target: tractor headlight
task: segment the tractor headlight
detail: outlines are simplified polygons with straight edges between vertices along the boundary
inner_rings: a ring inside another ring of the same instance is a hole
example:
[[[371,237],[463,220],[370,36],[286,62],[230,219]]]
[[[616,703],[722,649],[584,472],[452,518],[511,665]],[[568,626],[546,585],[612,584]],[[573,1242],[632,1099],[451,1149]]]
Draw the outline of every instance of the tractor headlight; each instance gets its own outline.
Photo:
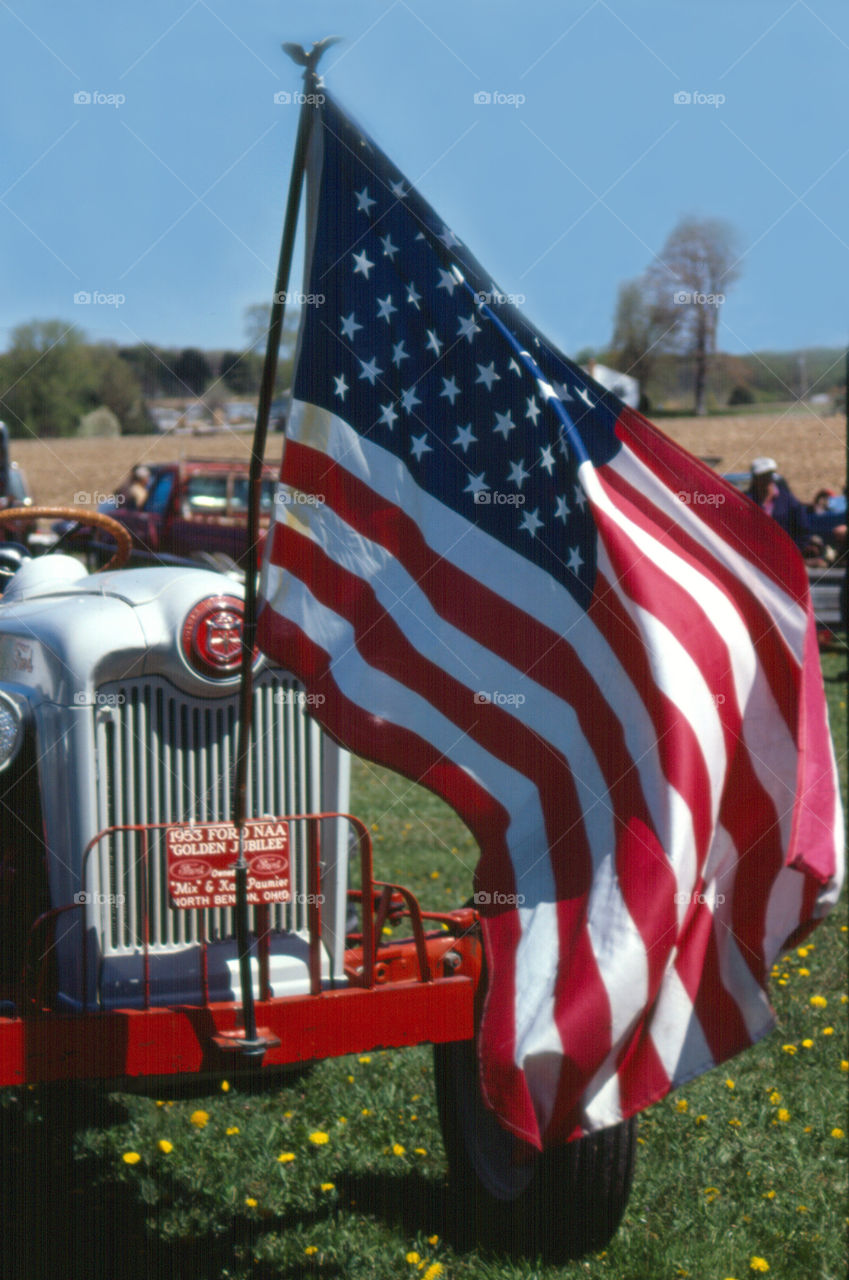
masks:
[[[23,715],[20,707],[17,702],[0,690],[0,771],[6,769],[14,760],[20,748],[24,734]]]

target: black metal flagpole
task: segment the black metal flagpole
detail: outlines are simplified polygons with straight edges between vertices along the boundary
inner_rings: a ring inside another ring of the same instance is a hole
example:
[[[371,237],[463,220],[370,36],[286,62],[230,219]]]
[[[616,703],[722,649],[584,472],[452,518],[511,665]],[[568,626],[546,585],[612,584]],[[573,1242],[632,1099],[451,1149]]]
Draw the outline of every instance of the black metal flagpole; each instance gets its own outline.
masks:
[[[314,44],[309,54],[299,45],[287,43],[281,47],[304,71],[305,92],[298,123],[276,281],[270,319],[249,471],[248,533],[238,734],[235,766],[233,820],[239,836],[239,856],[235,864],[236,932],[244,1026],[244,1035],[232,1044],[248,1057],[263,1057],[268,1041],[258,1037],[250,965],[250,942],[248,924],[248,867],[244,851],[245,823],[248,819],[247,775],[252,733],[253,692],[253,657],[257,625],[257,575],[261,477],[285,311],[285,297],[290,275],[308,145],[317,101],[317,65],[325,49],[338,41],[340,37],[328,37]]]

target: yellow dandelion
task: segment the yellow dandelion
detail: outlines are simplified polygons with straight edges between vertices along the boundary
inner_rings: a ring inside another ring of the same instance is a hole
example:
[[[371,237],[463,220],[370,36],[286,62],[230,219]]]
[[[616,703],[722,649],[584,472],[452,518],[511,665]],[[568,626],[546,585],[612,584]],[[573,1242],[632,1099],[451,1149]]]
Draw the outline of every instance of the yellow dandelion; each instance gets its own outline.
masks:
[[[438,1245],[439,1239],[439,1234],[435,1234],[427,1238],[427,1242],[432,1246]]]
[[[344,1125],[348,1123],[347,1118],[344,1116],[340,1116],[338,1119],[338,1123],[342,1125]]]
[[[803,1205],[799,1205],[795,1208],[797,1213],[804,1213],[808,1212],[807,1206]]]
[[[128,1151],[123,1154],[122,1158],[124,1163],[130,1165],[134,1165],[140,1162],[141,1156],[138,1152],[132,1151]]]
[[[423,1280],[437,1280],[437,1277],[442,1276],[444,1268],[440,1262],[434,1262],[424,1271]]]
[[[811,1038],[806,1038],[801,1042],[803,1048],[808,1049],[813,1048],[814,1042]]]
[[[229,1092],[231,1086],[227,1080],[222,1080],[220,1086],[221,1092]]]
[[[366,1117],[370,1116],[372,1113],[369,1108],[362,1108],[361,1114]]]
[[[804,977],[810,976],[810,970],[804,967],[800,967],[798,971],[798,975]]]
[[[796,1045],[788,1043],[782,1046],[782,1051],[788,1054],[792,1055],[796,1053]]]
[[[683,1098],[676,1101],[676,1110],[680,1113],[686,1113],[688,1110],[688,1101]]]
[[[714,1202],[720,1195],[718,1188],[713,1187],[709,1187],[705,1189],[706,1202],[709,1204]]]
[[[282,1164],[290,1163],[295,1160],[295,1154],[291,1152],[282,1152],[277,1156],[277,1161]]]
[[[849,999],[849,995],[843,993],[840,999],[841,1004],[846,1004]]]
[[[309,1134],[309,1141],[317,1146],[326,1145],[329,1141],[329,1137],[327,1133],[322,1131],[315,1131]]]
[[[764,1193],[762,1197],[763,1198],[771,1200],[776,1197],[776,1192],[774,1189],[770,1189],[770,1190]]]
[[[772,1105],[778,1105],[781,1101],[781,1095],[774,1089],[770,1095],[769,1100]]]
[[[733,1118],[728,1121],[729,1126],[737,1128],[742,1126],[742,1122],[737,1118]]]
[[[764,1273],[769,1270],[769,1265],[766,1259],[758,1256],[753,1256],[750,1260],[750,1269],[757,1272],[762,1272]]]
[[[797,948],[797,955],[801,958],[805,958],[809,953],[809,949],[813,948],[803,947],[805,946]]]
[[[392,936],[393,930],[389,925],[384,925],[382,928],[382,934],[388,936]]]
[[[396,1156],[402,1156],[406,1154],[404,1146],[398,1143],[394,1143],[392,1147],[392,1153]]]
[[[325,1182],[319,1185],[322,1192],[329,1192],[335,1189],[335,1184],[332,1182]]]
[[[697,1116],[695,1120],[696,1125],[699,1126],[706,1124],[708,1120],[708,1115],[703,1113]]]
[[[823,1008],[827,1007],[827,999],[820,995],[815,995],[810,997],[809,1003],[812,1007],[819,1008]]]
[[[808,1134],[812,1132],[812,1126],[809,1125],[804,1128],[804,1133]]]
[[[173,1151],[173,1144],[169,1141],[165,1139],[160,1139],[157,1144],[159,1151],[166,1155],[172,1151]]]
[[[347,1079],[348,1083],[354,1083],[355,1079],[356,1078],[352,1075],[348,1075]]]
[[[405,1259],[408,1264],[415,1265],[421,1261],[420,1255],[415,1251],[411,1251],[406,1254]]]
[[[165,1102],[162,1100],[157,1100],[155,1104],[157,1107],[161,1107],[165,1106]]]
[[[371,1062],[371,1055],[363,1055],[358,1058],[358,1062],[362,1064],[367,1064]]]
[[[202,1128],[206,1126],[210,1118],[208,1113],[203,1110],[195,1110],[190,1117],[190,1121],[195,1127]]]
[[[844,1138],[844,1131],[839,1128],[835,1128],[831,1130],[831,1137],[838,1140]]]
[[[430,872],[430,878],[434,880],[438,879],[440,876],[440,872],[437,870]]]
[[[849,1071],[849,1060],[841,1060],[840,1065],[840,1070],[845,1073]]]
[[[306,1256],[313,1256],[318,1252],[318,1248],[314,1245],[309,1245],[311,1246],[306,1246],[304,1251]]]
[[[834,1034],[834,1028],[830,1026],[822,1029],[822,1034],[825,1036],[830,1036]]]
[[[379,829],[379,823],[375,822],[371,824],[371,830],[374,831],[378,831]]]
[[[231,1136],[239,1134],[240,1130],[238,1126],[231,1126],[226,1129],[226,1136]]]
[[[413,1102],[420,1100],[421,1096],[419,1093],[412,1095],[411,1100]]]
[[[420,1147],[414,1148],[414,1153],[421,1156],[427,1156],[427,1149]]]
[[[777,1112],[777,1118],[779,1122],[785,1122],[789,1121],[790,1117],[790,1112],[785,1108],[779,1108]]]
[[[245,1197],[245,1205],[251,1208],[255,1208],[258,1203],[257,1199],[253,1197]]]
[[[735,1082],[730,1078],[726,1078],[725,1083],[726,1087],[730,1090],[734,1090],[735,1086]]]

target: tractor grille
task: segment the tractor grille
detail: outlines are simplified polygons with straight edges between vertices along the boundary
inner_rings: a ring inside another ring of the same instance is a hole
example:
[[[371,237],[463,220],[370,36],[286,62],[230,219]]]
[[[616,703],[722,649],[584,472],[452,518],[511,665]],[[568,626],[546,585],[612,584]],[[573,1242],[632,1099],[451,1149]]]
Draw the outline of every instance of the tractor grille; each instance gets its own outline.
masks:
[[[163,678],[151,677],[103,685],[98,691],[96,725],[98,828],[139,823],[231,820],[238,696],[216,700],[187,697]],[[256,817],[315,812],[321,807],[320,728],[305,714],[301,685],[282,673],[265,671],[257,677],[254,693],[253,750],[248,776],[249,812]],[[137,833],[116,833],[100,842],[90,856],[86,889],[101,895],[101,945],[104,954],[136,952],[143,939],[144,871]],[[175,910],[168,901],[164,832],[150,832],[147,889],[150,946],[162,948],[232,938],[235,932],[232,908],[197,911]],[[296,823],[290,831],[292,902],[270,907],[272,930],[306,929],[306,823]]]

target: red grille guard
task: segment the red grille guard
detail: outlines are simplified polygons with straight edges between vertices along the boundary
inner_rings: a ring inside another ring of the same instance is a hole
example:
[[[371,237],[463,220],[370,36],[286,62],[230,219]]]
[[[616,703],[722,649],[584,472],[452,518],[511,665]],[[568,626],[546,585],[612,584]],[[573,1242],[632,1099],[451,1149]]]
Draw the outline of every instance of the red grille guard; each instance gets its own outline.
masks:
[[[89,990],[89,938],[83,929],[80,959],[86,987],[82,1012],[70,1014],[51,1008],[50,954],[57,922],[84,904],[73,902],[49,910],[32,924],[20,987],[9,993],[16,1012],[0,1018],[0,1086],[68,1079],[128,1079],[191,1073],[236,1073],[261,1063],[266,1068],[380,1048],[468,1039],[474,1035],[474,996],[481,969],[481,946],[476,929],[477,913],[469,907],[443,913],[422,911],[414,895],[404,887],[373,880],[371,836],[362,821],[350,815],[330,812],[280,817],[277,821],[308,824],[308,994],[272,997],[269,970],[271,938],[268,907],[257,907],[252,945],[257,957],[259,998],[255,1003],[258,1031],[266,1045],[262,1059],[247,1060],[228,1052],[243,1032],[241,1002],[210,1000],[208,976],[208,945],[200,912],[199,957],[202,998],[198,1003],[162,1006],[152,1004],[150,972],[150,911],[145,892],[148,881],[150,833],[175,824],[134,824],[105,828],[92,839],[83,854],[81,880],[85,886],[89,859],[98,844],[117,832],[137,834],[143,898],[141,908],[142,1007],[101,1009],[99,989]],[[347,938],[344,985],[330,987],[321,981],[320,822],[329,819],[346,820],[358,836],[361,888],[348,890],[348,901],[359,906],[362,931]],[[409,920],[413,937],[385,943],[382,932],[386,920]],[[428,932],[426,921],[441,926]]]

